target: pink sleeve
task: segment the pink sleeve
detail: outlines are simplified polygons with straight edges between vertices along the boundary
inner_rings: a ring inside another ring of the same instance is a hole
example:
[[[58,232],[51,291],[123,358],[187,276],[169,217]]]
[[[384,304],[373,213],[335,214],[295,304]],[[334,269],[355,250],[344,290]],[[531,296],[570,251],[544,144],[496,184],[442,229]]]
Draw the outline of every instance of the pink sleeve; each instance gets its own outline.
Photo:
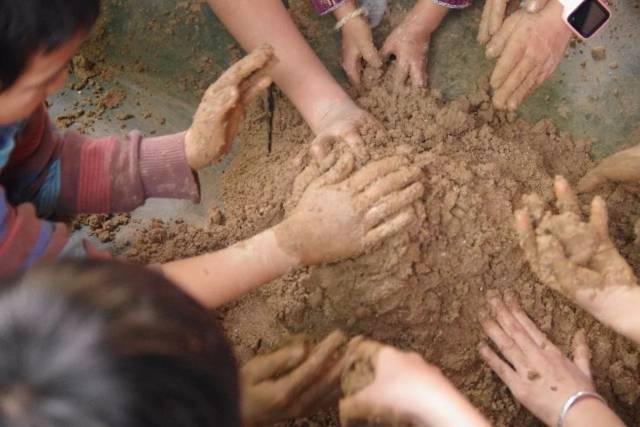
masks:
[[[143,204],[146,199],[154,197],[188,199],[195,202],[199,201],[199,188],[197,178],[187,163],[184,148],[184,133],[153,138],[144,138],[140,132],[132,131],[122,140],[112,137],[97,139],[91,139],[76,132],[70,132],[65,135],[61,155],[61,189],[58,204],[58,212],[63,215],[71,215],[77,213],[108,213],[130,211]]]

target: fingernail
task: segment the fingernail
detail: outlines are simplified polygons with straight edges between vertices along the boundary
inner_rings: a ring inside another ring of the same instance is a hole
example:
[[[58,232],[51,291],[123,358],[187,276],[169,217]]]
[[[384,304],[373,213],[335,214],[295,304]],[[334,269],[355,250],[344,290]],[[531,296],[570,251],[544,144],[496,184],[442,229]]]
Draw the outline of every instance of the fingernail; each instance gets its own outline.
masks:
[[[481,307],[478,311],[478,319],[480,322],[484,322],[490,319],[491,317],[488,309],[484,307]]]
[[[532,1],[529,1],[526,9],[529,13],[536,13],[537,9],[537,3]]]
[[[487,291],[486,296],[487,300],[491,303],[494,303],[495,301],[500,299],[500,294],[497,290],[493,289],[491,289]]]

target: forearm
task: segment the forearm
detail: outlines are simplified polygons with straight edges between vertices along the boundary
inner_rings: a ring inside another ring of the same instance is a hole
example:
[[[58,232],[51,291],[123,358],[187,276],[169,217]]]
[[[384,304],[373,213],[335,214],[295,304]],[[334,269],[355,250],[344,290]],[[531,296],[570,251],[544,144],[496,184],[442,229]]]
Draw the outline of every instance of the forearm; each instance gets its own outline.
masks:
[[[587,398],[578,402],[570,409],[564,422],[563,427],[605,426],[610,427],[625,427],[625,425],[615,413],[604,403],[594,398]]]
[[[273,46],[279,62],[273,70],[274,80],[301,113],[314,132],[316,133],[322,119],[334,104],[348,100],[348,96],[327,70],[296,27],[281,0],[208,0],[211,7],[232,34],[247,51],[251,50],[262,44],[267,43]]]
[[[208,307],[214,308],[229,302],[283,275],[288,271],[298,265],[298,259],[284,252],[278,245],[274,229],[269,229],[251,238],[219,251],[188,259],[168,263],[161,266],[162,271],[170,279],[202,304]]]

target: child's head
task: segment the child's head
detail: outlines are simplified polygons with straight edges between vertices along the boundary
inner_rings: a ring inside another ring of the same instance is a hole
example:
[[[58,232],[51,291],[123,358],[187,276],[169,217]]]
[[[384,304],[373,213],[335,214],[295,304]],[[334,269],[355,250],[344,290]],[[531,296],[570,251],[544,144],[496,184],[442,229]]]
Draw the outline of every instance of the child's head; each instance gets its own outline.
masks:
[[[235,361],[224,336],[211,314],[160,275],[144,268],[114,262],[102,263],[95,261],[67,261],[60,264],[37,268],[18,279],[2,285],[0,298],[0,425],[10,427],[37,426],[94,427],[103,426],[136,427],[183,427],[240,426],[238,381]]]
[[[98,17],[101,0],[0,0],[0,126],[5,126],[26,118],[53,92],[62,86],[67,76],[67,64]]]

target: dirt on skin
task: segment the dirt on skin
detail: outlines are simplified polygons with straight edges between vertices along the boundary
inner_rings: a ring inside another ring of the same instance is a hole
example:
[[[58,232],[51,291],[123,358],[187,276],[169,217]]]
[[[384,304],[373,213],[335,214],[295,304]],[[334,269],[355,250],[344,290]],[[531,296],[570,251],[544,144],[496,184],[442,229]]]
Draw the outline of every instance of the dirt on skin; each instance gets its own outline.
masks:
[[[484,81],[475,93],[447,104],[435,90],[397,90],[387,77],[367,70],[365,88],[355,95],[358,103],[373,114],[386,127],[388,134],[373,128],[364,131],[373,159],[396,153],[410,155],[426,173],[423,220],[407,232],[392,239],[370,254],[346,262],[298,270],[222,309],[225,325],[241,360],[273,349],[290,333],[304,333],[317,341],[337,327],[421,353],[440,368],[497,426],[538,425],[533,416],[515,402],[507,389],[480,359],[475,348],[484,337],[476,317],[488,289],[517,291],[525,309],[555,343],[568,352],[574,332],[585,327],[593,353],[593,369],[598,390],[630,425],[640,420],[637,408],[640,353],[635,345],[611,332],[536,280],[527,266],[512,227],[512,212],[520,206],[523,195],[535,191],[550,203],[553,176],[561,174],[574,184],[593,165],[588,155],[589,144],[558,132],[549,120],[531,124],[492,109]],[[295,109],[276,91],[271,154],[268,150],[269,121],[262,102],[250,110],[239,134],[240,151],[225,172],[220,183],[225,222],[208,230],[157,221],[140,235],[129,250],[129,256],[145,262],[157,262],[194,255],[239,241],[275,224],[284,217],[291,186],[312,135]],[[637,272],[640,259],[634,226],[640,215],[640,200],[633,188],[613,185],[599,189],[609,204],[612,237]],[[297,420],[294,425],[335,425],[335,412],[326,411],[306,420]],[[581,198],[586,209],[593,194]]]

